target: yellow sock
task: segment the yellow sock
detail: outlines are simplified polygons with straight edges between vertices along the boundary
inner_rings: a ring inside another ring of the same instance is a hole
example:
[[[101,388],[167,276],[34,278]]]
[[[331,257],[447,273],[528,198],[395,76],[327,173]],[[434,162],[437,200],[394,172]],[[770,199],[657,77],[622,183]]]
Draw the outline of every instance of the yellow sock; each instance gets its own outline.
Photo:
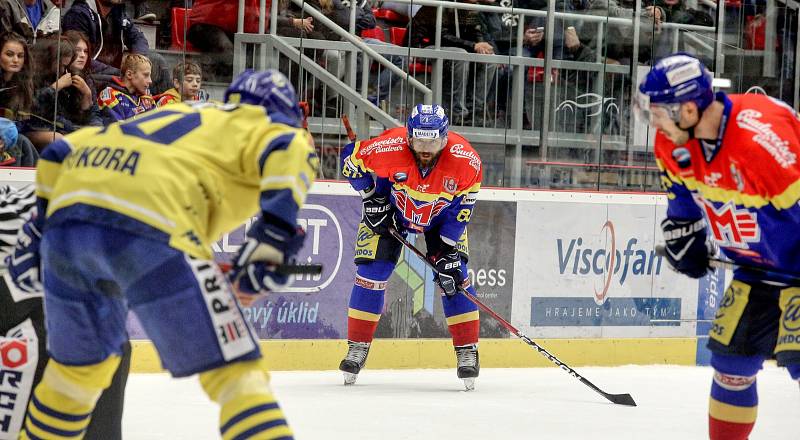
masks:
[[[40,439],[55,440],[67,439],[72,440],[82,438],[89,423],[91,413],[103,389],[108,387],[120,361],[119,356],[112,356],[101,363],[87,366],[69,366],[61,364],[51,359],[48,363],[41,381],[37,386],[30,401],[23,431],[20,435],[20,440],[36,440]]]
[[[201,384],[211,399],[221,404],[220,421],[220,430],[223,440],[292,440],[293,436],[283,413],[269,388],[269,379],[261,361],[238,362],[200,375]]]

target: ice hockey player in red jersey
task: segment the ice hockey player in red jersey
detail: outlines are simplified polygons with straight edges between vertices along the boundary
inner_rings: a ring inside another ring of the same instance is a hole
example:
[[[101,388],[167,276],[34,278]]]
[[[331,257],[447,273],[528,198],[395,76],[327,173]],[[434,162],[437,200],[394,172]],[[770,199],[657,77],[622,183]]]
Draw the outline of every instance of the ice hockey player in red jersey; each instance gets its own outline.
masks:
[[[726,257],[739,265],[721,302],[710,331],[708,347],[712,351],[711,364],[714,370],[709,407],[709,437],[713,440],[746,440],[755,424],[758,401],[755,377],[766,359],[776,357],[778,365],[785,366],[794,380],[800,380],[800,216],[800,165],[797,161],[800,150],[800,120],[790,106],[766,96],[751,94],[738,95],[712,92],[712,76],[699,60],[688,54],[679,53],[660,60],[639,85],[637,107],[656,129],[655,153],[668,197],[667,217],[662,223],[668,260],[678,271],[695,278],[702,278],[708,271],[710,250],[719,247]]]
[[[477,307],[457,291],[459,284],[474,294],[467,273],[468,248],[466,231],[481,183],[482,167],[479,155],[461,135],[448,131],[449,122],[441,105],[415,105],[406,126],[389,129],[376,138],[350,144],[342,152],[343,174],[363,197],[363,218],[358,230],[355,258],[357,273],[349,304],[348,317],[348,352],[340,365],[346,385],[354,383],[365,362],[383,307],[386,286],[398,260],[403,246],[387,232],[392,226],[402,233],[422,233],[425,237],[428,258],[436,267],[439,274],[436,281],[443,291],[443,308],[457,358],[457,376],[464,380],[467,389],[472,389],[479,372],[478,348],[479,318]]]

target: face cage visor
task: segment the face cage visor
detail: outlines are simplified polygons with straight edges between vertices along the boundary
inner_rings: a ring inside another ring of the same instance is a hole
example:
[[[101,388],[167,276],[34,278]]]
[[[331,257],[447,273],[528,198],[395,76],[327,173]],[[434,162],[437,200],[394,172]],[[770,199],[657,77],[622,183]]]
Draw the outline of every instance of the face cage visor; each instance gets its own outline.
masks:
[[[650,96],[638,91],[636,100],[634,104],[636,117],[642,122],[656,127],[661,122],[665,120],[670,120],[677,125],[680,123],[680,103],[666,104],[656,104],[650,103]]]

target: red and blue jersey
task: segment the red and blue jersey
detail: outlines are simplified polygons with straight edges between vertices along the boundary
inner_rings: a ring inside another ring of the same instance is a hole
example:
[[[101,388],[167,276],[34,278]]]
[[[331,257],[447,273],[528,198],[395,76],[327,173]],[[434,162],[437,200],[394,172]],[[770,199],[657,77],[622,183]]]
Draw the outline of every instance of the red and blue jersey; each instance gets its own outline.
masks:
[[[347,145],[342,153],[343,173],[357,191],[365,191],[375,186],[377,192],[389,195],[405,228],[419,233],[438,227],[442,238],[453,243],[459,241],[470,219],[482,179],[482,164],[479,156],[466,139],[454,132],[449,132],[446,145],[433,168],[423,175],[416,162],[407,140],[406,127],[397,127],[386,131],[376,138]]]
[[[761,95],[718,95],[725,105],[720,132],[722,137],[715,144],[695,139],[678,148],[661,133],[656,134],[655,153],[669,201],[667,214],[669,218],[692,220],[705,217],[710,238],[719,245],[727,257],[738,264],[753,265],[786,273],[800,274],[800,205],[800,163],[800,120],[792,108],[780,101]],[[762,274],[739,270],[734,274],[737,279],[756,280],[766,277]],[[776,273],[765,278],[782,281]]]
[[[105,125],[118,121],[125,120],[152,109],[156,108],[156,101],[149,95],[136,95],[130,92],[122,83],[118,77],[113,77],[112,82],[109,86],[102,90],[98,96],[98,104],[99,108],[102,112]]]

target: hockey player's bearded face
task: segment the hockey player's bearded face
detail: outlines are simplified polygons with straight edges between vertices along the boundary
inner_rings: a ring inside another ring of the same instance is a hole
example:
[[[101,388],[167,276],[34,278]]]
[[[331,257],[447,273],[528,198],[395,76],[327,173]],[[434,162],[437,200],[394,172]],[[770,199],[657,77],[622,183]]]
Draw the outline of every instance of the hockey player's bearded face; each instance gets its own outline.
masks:
[[[440,154],[447,141],[447,137],[443,137],[431,139],[417,138],[409,138],[410,146],[418,165],[422,168],[428,168],[433,165]]]

